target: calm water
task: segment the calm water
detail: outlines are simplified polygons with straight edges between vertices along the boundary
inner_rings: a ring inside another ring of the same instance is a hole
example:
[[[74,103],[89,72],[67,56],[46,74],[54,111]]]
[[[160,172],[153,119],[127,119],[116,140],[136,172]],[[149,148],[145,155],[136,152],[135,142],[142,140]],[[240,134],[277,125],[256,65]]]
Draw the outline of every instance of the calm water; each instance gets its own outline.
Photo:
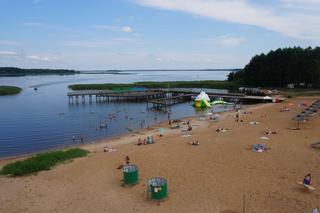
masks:
[[[0,78],[0,85],[13,85],[23,87],[23,93],[13,96],[0,96],[0,157],[5,157],[30,153],[60,147],[64,147],[80,142],[80,137],[83,136],[85,144],[96,140],[123,134],[128,132],[128,128],[134,130],[140,128],[143,120],[145,121],[143,127],[162,121],[167,120],[167,114],[159,111],[156,112],[146,108],[146,103],[115,103],[69,104],[67,96],[68,89],[67,86],[76,83],[125,83],[141,81],[166,81],[189,80],[224,80],[229,72],[225,71],[178,72],[176,71],[134,71],[132,75],[121,75],[107,74],[101,75],[89,74],[85,74],[69,76],[42,76],[10,77]],[[172,106],[171,118],[175,119],[196,114],[201,112],[194,109],[189,102]],[[108,121],[108,128],[99,128],[101,122]],[[40,89],[35,92],[31,87],[36,86]],[[71,140],[73,136],[76,136],[76,141]]]

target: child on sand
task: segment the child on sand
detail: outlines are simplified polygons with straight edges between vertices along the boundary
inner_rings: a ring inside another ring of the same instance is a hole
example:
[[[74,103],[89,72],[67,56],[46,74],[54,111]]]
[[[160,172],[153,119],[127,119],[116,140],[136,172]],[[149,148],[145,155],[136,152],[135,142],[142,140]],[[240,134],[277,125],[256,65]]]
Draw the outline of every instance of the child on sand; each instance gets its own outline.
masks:
[[[138,145],[142,145],[142,141],[140,137],[138,140],[137,146]]]
[[[309,186],[311,185],[311,174],[310,173],[306,175],[303,180],[303,184]]]

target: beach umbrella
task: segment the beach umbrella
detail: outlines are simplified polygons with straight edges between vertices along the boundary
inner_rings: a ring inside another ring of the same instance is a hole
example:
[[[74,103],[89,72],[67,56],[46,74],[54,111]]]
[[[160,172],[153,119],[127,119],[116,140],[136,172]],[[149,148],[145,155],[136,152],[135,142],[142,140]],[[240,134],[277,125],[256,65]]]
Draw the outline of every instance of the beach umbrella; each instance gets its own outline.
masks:
[[[311,110],[307,110],[305,113],[306,116],[310,116],[311,115],[315,113]]]
[[[300,129],[300,122],[306,120],[305,115],[303,116],[297,116],[292,119],[296,121],[297,121],[297,128]]]

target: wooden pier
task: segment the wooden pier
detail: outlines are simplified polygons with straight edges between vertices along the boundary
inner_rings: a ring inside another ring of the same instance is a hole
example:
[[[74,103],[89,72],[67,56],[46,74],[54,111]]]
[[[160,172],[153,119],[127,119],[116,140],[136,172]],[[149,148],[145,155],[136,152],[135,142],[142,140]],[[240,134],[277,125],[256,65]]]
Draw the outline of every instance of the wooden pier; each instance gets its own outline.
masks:
[[[146,102],[148,107],[150,106],[156,109],[166,110],[172,105],[176,104],[190,101],[194,100],[199,93],[200,89],[197,91],[193,89],[183,89],[180,88],[176,89],[152,89],[143,91],[123,92],[114,92],[110,90],[93,90],[75,91],[67,93],[69,100],[69,104],[77,103],[84,103],[88,100],[90,104],[94,100],[98,103],[110,102],[114,101],[121,102]],[[211,100],[217,99],[218,98],[228,102],[237,103],[246,103],[244,104],[257,103],[272,102],[274,99],[267,99],[262,96],[246,96],[241,93],[229,93],[210,91],[205,90]]]
[[[165,110],[166,111],[168,107],[169,107],[175,104],[191,101],[192,99],[192,95],[190,94],[184,94],[182,95],[177,95],[169,97],[152,100],[148,101],[147,103],[147,107],[151,104],[153,108],[161,110]]]
[[[130,92],[114,92],[107,90],[96,90],[92,91],[80,91],[72,92],[68,93],[69,103],[85,103],[88,99],[90,103],[94,100],[97,102],[104,102],[119,101],[136,102],[140,102],[147,101],[153,99],[157,99],[165,97],[166,93],[161,91],[152,91]]]

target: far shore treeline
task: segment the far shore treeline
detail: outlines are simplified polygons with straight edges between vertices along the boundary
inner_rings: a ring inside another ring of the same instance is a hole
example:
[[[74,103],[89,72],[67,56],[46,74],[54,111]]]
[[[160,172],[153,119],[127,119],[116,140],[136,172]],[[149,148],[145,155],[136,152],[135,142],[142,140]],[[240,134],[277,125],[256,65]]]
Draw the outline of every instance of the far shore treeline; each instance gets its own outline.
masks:
[[[228,76],[228,82],[237,82],[242,85],[258,87],[272,87],[285,88],[290,84],[295,86],[314,88],[320,88],[320,47],[312,48],[311,47],[307,48],[294,47],[292,48],[277,49],[266,54],[255,55],[251,60],[241,71],[231,72]]]
[[[69,75],[78,74],[79,72],[74,70],[62,69],[25,69],[13,67],[0,67],[0,77],[20,76],[33,75]]]

